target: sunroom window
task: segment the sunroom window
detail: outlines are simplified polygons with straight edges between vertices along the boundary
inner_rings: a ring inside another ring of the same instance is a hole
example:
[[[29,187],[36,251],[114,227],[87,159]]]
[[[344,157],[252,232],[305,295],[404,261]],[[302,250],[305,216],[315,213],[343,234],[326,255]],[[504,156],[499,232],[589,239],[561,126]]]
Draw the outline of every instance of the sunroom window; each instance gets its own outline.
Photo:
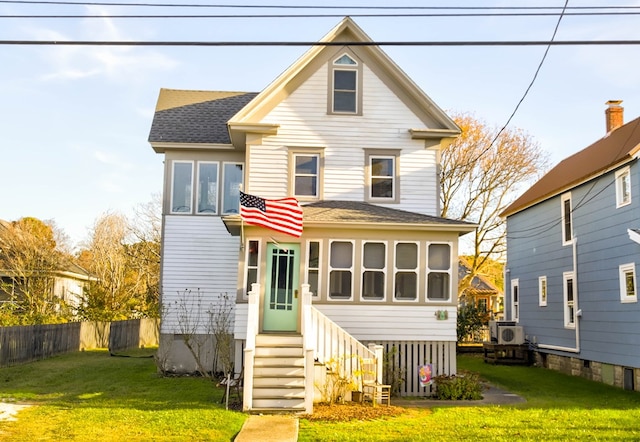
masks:
[[[400,242],[395,245],[395,261],[394,284],[394,294],[396,300],[417,300],[418,270],[418,244],[411,242]]]
[[[350,241],[332,241],[330,245],[329,274],[329,294],[331,299],[350,299],[352,295],[353,267],[353,260],[354,244]]]
[[[386,286],[386,244],[381,242],[365,242],[363,246],[362,285],[362,298],[368,300],[383,300]]]
[[[427,299],[431,301],[437,300],[441,301],[450,299],[450,290],[451,256],[451,248],[449,244],[429,244],[428,249],[428,256]]]
[[[240,189],[243,184],[243,163],[224,163],[223,168],[223,200],[222,202],[223,214],[234,214],[239,213],[239,207]]]
[[[218,163],[212,162],[199,162],[198,164],[197,213],[202,214],[213,214],[217,213],[218,195]]]
[[[174,161],[173,164],[171,201],[171,213],[191,213],[192,209],[192,191],[193,169],[193,162],[179,161]]]

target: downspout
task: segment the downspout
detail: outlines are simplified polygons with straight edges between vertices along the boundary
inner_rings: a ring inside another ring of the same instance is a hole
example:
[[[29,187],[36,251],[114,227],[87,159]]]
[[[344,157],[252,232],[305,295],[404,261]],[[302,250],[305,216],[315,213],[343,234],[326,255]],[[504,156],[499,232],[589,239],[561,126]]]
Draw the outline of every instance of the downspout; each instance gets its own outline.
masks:
[[[576,353],[580,353],[580,343],[579,324],[582,313],[578,305],[578,278],[577,255],[577,239],[575,236],[572,241],[573,259],[573,278],[574,282],[573,287],[573,293],[575,316],[575,340],[576,342],[575,347],[568,347],[544,344],[538,344],[539,349],[540,348]]]

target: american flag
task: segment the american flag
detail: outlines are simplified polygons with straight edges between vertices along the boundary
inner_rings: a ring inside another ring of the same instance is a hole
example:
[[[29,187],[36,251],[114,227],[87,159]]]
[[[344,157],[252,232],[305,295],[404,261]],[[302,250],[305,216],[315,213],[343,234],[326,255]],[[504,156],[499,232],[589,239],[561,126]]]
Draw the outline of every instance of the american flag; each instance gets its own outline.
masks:
[[[296,199],[292,197],[274,200],[269,200],[240,191],[240,212],[241,218],[249,224],[261,226],[300,238],[302,231],[303,213],[301,208]]]

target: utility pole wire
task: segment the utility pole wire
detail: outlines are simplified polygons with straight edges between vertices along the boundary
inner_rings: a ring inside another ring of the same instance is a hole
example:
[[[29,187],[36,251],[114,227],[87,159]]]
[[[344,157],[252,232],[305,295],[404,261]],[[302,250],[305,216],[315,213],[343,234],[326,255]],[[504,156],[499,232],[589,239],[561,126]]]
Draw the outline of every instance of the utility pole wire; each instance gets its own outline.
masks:
[[[202,46],[206,47],[213,46],[248,47],[253,46],[257,47],[308,46],[434,46],[535,46],[601,46],[605,45],[616,46],[628,45],[626,46],[640,45],[640,40],[594,40],[548,41],[418,41],[342,42],[333,41],[327,42],[261,41],[121,41],[87,41],[65,40],[0,40],[0,45],[31,46]]]

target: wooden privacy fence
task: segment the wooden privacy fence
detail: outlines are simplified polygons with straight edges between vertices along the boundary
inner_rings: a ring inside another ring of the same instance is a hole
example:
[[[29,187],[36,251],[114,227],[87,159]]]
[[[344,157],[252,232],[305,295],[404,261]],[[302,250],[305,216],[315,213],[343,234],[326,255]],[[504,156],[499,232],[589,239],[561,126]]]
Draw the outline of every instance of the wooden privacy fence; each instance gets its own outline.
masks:
[[[111,322],[81,322],[27,326],[0,327],[0,368],[20,363],[43,359],[59,354],[95,348],[108,348],[112,351],[119,351],[130,348],[158,345],[159,334],[158,329],[159,320],[145,318],[132,320]]]

